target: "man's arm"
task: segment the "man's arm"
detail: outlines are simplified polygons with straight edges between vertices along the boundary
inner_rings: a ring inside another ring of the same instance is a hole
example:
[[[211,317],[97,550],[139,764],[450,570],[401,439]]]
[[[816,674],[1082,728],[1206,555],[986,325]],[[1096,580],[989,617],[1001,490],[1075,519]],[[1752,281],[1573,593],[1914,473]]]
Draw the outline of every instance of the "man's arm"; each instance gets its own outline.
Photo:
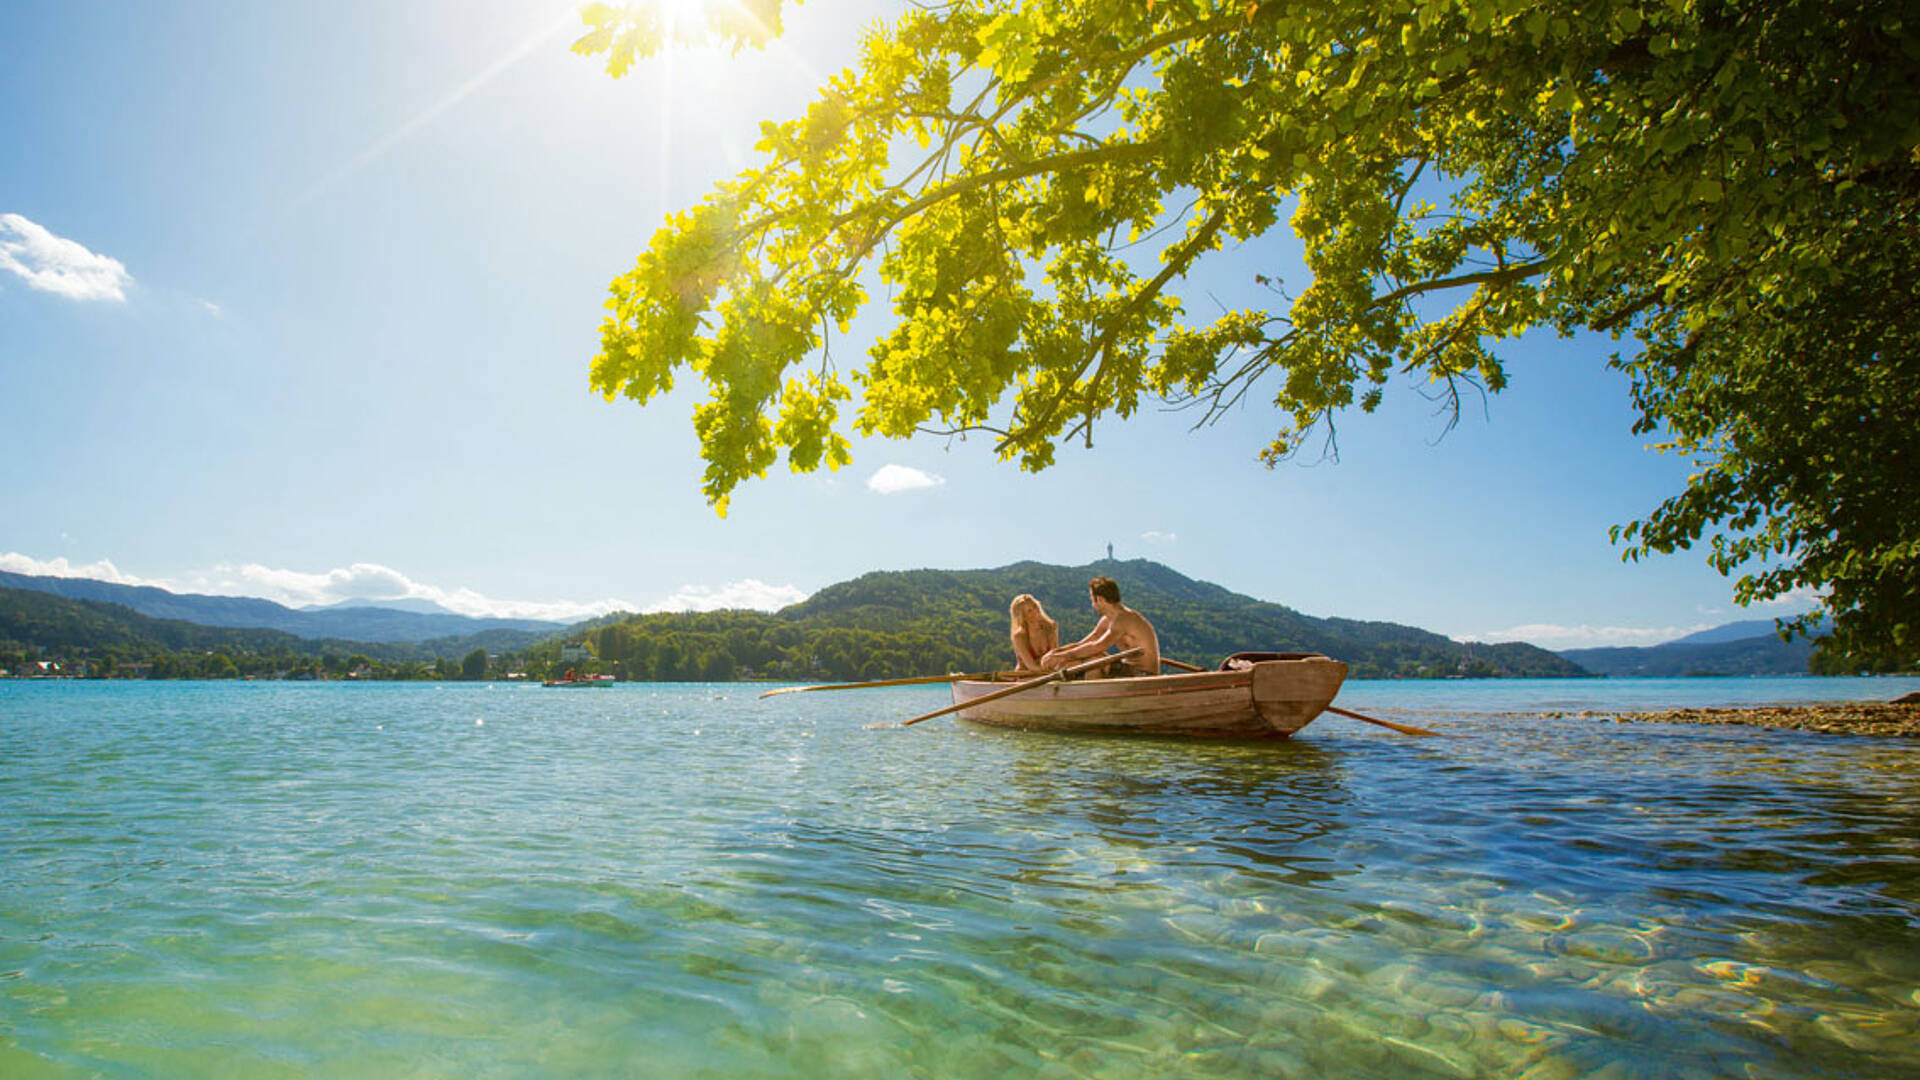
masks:
[[[1103,616],[1089,634],[1077,642],[1051,650],[1042,660],[1043,664],[1053,661],[1066,661],[1093,656],[1105,651],[1110,645],[1113,630],[1111,618]]]

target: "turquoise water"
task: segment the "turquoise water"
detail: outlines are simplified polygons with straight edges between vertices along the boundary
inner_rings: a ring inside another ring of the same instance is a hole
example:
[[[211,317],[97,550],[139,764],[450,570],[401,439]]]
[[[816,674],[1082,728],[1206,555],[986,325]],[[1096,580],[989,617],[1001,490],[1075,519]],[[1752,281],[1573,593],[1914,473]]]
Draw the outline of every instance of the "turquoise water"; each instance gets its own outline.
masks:
[[[1509,712],[1656,711],[1680,708],[1847,702],[1885,702],[1920,689],[1920,676],[1861,678],[1767,677],[1719,678],[1439,680],[1351,680],[1343,687],[1338,703],[1359,712],[1371,707],[1435,716],[1453,713],[1467,716]]]
[[[0,683],[0,1077],[290,1076],[1045,1077],[1909,1077],[1920,1071],[1920,742],[1730,728],[1610,724],[1537,714],[1616,702],[1664,705],[1897,696],[1920,680],[1352,684],[1346,705],[1447,730],[1453,739],[1412,739],[1329,716],[1288,744],[1217,744],[1018,734],[939,719],[910,729],[866,729],[943,704],[941,687],[778,697],[739,685],[627,685],[585,692],[482,685]]]

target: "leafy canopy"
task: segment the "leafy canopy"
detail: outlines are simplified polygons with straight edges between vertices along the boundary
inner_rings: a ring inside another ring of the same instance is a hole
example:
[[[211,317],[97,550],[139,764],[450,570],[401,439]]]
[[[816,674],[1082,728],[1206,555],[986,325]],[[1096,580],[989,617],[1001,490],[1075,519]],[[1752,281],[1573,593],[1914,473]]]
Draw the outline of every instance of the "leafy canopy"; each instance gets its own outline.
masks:
[[[1818,587],[1836,618],[1833,650],[1859,665],[1920,665],[1920,450],[1914,297],[1920,281],[1920,45],[1904,0],[960,0],[917,8],[866,35],[858,68],[832,79],[802,118],[763,125],[759,163],[671,218],[613,287],[591,385],[644,403],[691,369],[711,391],[693,416],[707,466],[702,489],[722,514],[733,488],[785,456],[796,471],[847,463],[848,435],[991,432],[999,455],[1036,471],[1106,417],[1128,418],[1147,397],[1194,405],[1205,422],[1253,392],[1270,397],[1279,424],[1262,458],[1285,459],[1350,406],[1372,410],[1392,376],[1409,373],[1457,405],[1462,388],[1501,389],[1508,376],[1494,346],[1537,327],[1608,332],[1628,343],[1613,362],[1632,376],[1641,429],[1700,464],[1685,490],[1616,534],[1630,557],[1688,547],[1711,532],[1711,558],[1748,602]],[[1178,292],[1215,251],[1279,228],[1287,215],[1312,277],[1265,306],[1194,318]],[[579,51],[607,53],[614,74],[662,40],[640,8],[594,6]],[[828,347],[879,285],[895,317],[862,362],[843,368]],[[771,20],[779,0],[747,5]],[[761,39],[721,26],[734,43]]]

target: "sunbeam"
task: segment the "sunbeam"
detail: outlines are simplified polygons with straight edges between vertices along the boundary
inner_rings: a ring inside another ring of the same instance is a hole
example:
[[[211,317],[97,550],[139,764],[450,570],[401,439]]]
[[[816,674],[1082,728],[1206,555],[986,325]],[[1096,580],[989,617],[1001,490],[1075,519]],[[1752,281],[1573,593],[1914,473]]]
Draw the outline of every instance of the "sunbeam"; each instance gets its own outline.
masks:
[[[565,11],[483,69],[412,118],[398,126],[342,165],[326,174],[293,200],[292,206],[304,205],[363,168],[415,134],[550,40],[575,25],[577,18],[570,4]]]

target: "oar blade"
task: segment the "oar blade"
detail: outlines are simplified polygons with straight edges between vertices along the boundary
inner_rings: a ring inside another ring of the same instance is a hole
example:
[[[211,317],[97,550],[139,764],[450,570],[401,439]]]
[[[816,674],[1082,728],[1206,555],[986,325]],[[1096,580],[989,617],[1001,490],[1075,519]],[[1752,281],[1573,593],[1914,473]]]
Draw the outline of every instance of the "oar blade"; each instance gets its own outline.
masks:
[[[759,694],[760,699],[782,694],[815,691],[829,691],[863,689],[953,682],[957,681],[990,678],[1001,673],[993,672],[959,673],[937,676],[904,677],[848,683],[807,685],[777,688]]]
[[[1405,735],[1420,737],[1445,737],[1442,733],[1410,725],[1401,724],[1372,717],[1329,705],[1325,711],[1390,729]]]

